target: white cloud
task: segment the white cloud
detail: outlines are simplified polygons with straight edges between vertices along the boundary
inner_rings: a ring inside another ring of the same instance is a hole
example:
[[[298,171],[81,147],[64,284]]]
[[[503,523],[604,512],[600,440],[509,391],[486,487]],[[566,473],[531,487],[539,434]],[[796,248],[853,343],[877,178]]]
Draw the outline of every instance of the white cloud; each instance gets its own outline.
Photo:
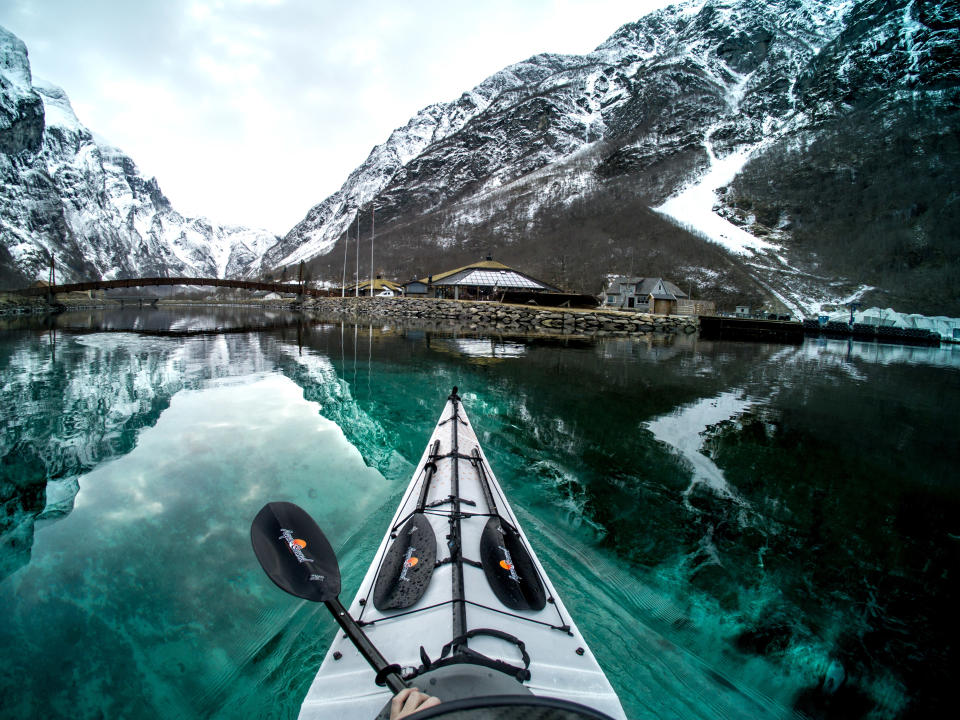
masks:
[[[93,4],[54,0],[39,4],[21,0],[0,8],[0,23],[26,41],[35,74],[65,88],[82,123],[127,152],[145,172],[156,174],[163,190],[182,213],[285,233],[315,204],[337,189],[374,146],[426,105],[454,99],[502,67],[540,52],[587,53],[618,28],[666,1],[636,2],[541,0],[519,3],[503,0],[457,5],[436,0],[402,3],[368,0],[340,3],[305,0],[152,0],[129,4],[123,0]]]

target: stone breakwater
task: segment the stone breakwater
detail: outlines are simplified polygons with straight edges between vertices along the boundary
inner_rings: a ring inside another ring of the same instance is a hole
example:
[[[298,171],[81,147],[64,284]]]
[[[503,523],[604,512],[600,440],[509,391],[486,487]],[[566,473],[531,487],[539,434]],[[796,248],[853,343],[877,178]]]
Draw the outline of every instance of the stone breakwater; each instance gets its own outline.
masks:
[[[520,334],[581,335],[606,335],[689,334],[697,332],[699,324],[697,317],[653,315],[618,311],[550,308],[522,305],[509,305],[492,302],[472,302],[449,300],[411,298],[319,298],[305,302],[303,309],[326,315],[333,314],[357,317],[383,317],[413,319],[434,323],[439,322],[473,330],[489,329]]]

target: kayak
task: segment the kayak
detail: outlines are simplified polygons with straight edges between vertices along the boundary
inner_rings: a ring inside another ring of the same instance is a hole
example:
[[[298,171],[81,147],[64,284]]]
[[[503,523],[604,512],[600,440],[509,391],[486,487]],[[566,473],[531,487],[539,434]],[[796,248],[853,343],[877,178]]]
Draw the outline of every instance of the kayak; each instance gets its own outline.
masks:
[[[410,684],[446,700],[421,679],[431,669],[473,665],[502,680],[503,690],[561,698],[593,708],[615,718],[626,718],[617,696],[529,544],[490,467],[454,387],[397,510],[349,610],[382,654],[401,667]],[[368,720],[377,716],[392,694],[374,684],[375,673],[349,640],[337,633],[301,706],[300,719],[338,718]]]

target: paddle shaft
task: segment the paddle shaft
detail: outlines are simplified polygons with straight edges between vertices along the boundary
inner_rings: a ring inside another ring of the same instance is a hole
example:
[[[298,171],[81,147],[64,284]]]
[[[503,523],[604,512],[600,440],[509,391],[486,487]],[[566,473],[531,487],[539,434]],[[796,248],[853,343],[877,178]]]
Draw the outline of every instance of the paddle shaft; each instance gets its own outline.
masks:
[[[389,667],[388,663],[337,598],[324,603],[346,635],[365,659],[378,674]],[[385,674],[383,678],[388,688],[395,694],[407,687],[405,683],[397,672],[390,672]]]
[[[481,481],[481,484],[485,500],[488,506],[489,513],[493,516],[499,516],[486,473],[484,466],[483,459],[479,452],[478,448],[474,448],[471,453],[474,463],[478,469]]]

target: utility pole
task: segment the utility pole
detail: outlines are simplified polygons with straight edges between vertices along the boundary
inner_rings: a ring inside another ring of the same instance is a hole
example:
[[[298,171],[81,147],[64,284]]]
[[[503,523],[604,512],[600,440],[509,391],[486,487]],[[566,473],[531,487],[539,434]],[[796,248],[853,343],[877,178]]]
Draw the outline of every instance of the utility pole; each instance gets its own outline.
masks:
[[[372,205],[371,226],[371,257],[370,280],[370,296],[374,297],[374,246],[375,224],[375,205]]]
[[[346,275],[347,255],[349,239],[349,222],[345,232],[345,244],[344,257],[343,272],[341,289],[342,293],[340,297],[345,298],[345,279]]]
[[[50,261],[49,284],[48,297],[51,304],[53,300],[53,287],[55,284],[55,261],[54,256],[52,252],[50,252]]]
[[[355,285],[355,297],[359,298],[359,246],[360,234],[359,230],[361,209],[358,205],[357,216],[357,230],[356,253],[356,262]]]

